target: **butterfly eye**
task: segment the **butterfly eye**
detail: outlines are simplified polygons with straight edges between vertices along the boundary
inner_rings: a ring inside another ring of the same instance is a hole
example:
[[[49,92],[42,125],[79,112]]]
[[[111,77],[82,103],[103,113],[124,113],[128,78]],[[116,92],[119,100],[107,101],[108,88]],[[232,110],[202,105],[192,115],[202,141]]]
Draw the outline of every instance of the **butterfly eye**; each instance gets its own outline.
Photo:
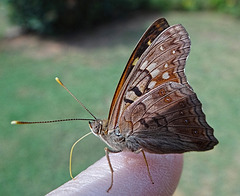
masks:
[[[114,133],[116,136],[121,136],[121,134],[119,130],[120,129],[116,129],[115,128]]]

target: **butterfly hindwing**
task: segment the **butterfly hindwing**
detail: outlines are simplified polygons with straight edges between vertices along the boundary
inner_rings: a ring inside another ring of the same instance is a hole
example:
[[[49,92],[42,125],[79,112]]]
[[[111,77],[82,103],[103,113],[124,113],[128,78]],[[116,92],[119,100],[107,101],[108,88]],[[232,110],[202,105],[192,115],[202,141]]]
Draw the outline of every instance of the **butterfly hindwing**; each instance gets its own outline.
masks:
[[[195,93],[185,85],[173,82],[168,82],[153,89],[141,97],[127,108],[124,112],[120,121],[120,129],[124,132],[128,132],[129,140],[133,140],[140,145],[143,150],[154,153],[181,153],[189,151],[203,151],[212,149],[218,142],[213,135],[213,129],[207,124],[204,113],[202,111],[202,106]],[[131,131],[129,131],[129,127],[131,127]]]

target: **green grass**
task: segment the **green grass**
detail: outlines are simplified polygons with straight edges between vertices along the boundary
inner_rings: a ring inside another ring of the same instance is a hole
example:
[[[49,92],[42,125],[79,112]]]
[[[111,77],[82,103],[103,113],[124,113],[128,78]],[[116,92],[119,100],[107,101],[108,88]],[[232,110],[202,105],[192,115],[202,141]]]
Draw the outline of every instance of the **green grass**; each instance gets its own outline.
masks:
[[[0,84],[1,92],[0,101],[1,105],[0,120],[0,152],[1,156],[0,163],[0,195],[43,195],[69,180],[68,167],[69,150],[74,141],[89,131],[87,122],[73,122],[39,125],[10,125],[10,120],[44,120],[76,117],[87,118],[91,117],[54,81],[55,76],[59,76],[68,87],[97,117],[106,118],[110,104],[115,88],[126,63],[136,43],[143,32],[159,15],[155,14],[140,18],[135,18],[117,25],[108,25],[104,28],[99,28],[92,32],[87,32],[76,38],[61,39],[39,38],[33,35],[23,36],[9,40],[0,40]],[[181,180],[176,195],[238,195],[240,188],[238,184],[240,180],[240,149],[239,144],[240,132],[238,127],[240,116],[239,98],[240,86],[239,62],[240,22],[229,16],[203,12],[205,13],[170,13],[165,16],[171,24],[182,23],[190,34],[192,42],[192,49],[186,67],[186,73],[189,81],[201,100],[209,123],[215,128],[215,134],[221,143],[214,150],[202,153],[193,152],[185,154],[184,168]],[[74,149],[73,173],[76,174],[90,165],[104,155],[104,144],[93,136],[89,136]]]

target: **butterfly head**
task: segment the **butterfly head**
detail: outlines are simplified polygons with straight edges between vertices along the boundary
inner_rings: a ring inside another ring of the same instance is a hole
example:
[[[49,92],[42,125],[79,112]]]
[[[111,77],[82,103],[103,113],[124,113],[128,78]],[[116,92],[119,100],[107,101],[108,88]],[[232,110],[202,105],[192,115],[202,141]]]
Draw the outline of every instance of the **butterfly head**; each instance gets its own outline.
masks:
[[[118,127],[111,131],[108,130],[108,121],[106,120],[102,120],[96,119],[98,120],[91,121],[89,122],[89,126],[93,134],[97,136],[101,139],[110,147],[114,150],[120,152],[118,151],[122,151],[126,146],[125,142],[125,138],[120,132]]]
[[[98,136],[102,135],[107,134],[107,120],[103,120],[97,119],[93,121],[89,121],[89,126],[93,134]]]

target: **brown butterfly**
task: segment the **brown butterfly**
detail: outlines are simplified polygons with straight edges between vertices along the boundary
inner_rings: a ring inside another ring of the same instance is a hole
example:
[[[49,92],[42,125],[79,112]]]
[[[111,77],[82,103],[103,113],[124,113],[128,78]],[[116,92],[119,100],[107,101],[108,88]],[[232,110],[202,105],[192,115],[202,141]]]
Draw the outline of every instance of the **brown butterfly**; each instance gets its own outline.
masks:
[[[89,122],[92,133],[102,139],[111,149],[105,148],[106,155],[111,171],[111,184],[107,191],[111,189],[113,185],[113,170],[109,156],[109,152],[116,153],[127,150],[137,153],[142,152],[151,182],[153,183],[146,158],[144,152],[160,154],[175,153],[182,153],[190,151],[204,151],[212,149],[218,142],[213,134],[213,130],[206,121],[205,116],[202,110],[202,105],[191,87],[188,83],[184,71],[185,64],[190,50],[190,39],[186,30],[182,25],[169,26],[165,19],[161,18],[156,21],[149,27],[140,40],[132,54],[125,68],[114,95],[107,120],[103,120],[97,119],[79,100],[79,103],[96,119]],[[55,122],[69,120],[84,120],[82,119],[64,119],[66,120],[45,121],[42,123]],[[12,124],[40,123],[38,122],[27,122],[13,121]],[[58,82],[65,87],[57,77]]]
[[[185,64],[190,51],[190,39],[188,33],[182,25],[169,26],[165,19],[161,18],[154,22],[145,33],[139,42],[129,60],[118,85],[111,105],[109,115],[107,120],[96,120],[89,122],[91,131],[111,147],[111,149],[105,148],[106,154],[112,174],[112,178],[111,185],[108,190],[109,191],[113,184],[113,171],[108,152],[112,152],[116,153],[125,150],[129,150],[133,152],[142,152],[148,168],[148,165],[144,152],[160,154],[173,153],[182,153],[190,151],[204,151],[212,149],[218,142],[213,134],[213,130],[206,121],[205,116],[202,110],[202,105],[191,87],[188,83],[184,71]],[[150,173],[148,169],[149,176],[152,181]]]

